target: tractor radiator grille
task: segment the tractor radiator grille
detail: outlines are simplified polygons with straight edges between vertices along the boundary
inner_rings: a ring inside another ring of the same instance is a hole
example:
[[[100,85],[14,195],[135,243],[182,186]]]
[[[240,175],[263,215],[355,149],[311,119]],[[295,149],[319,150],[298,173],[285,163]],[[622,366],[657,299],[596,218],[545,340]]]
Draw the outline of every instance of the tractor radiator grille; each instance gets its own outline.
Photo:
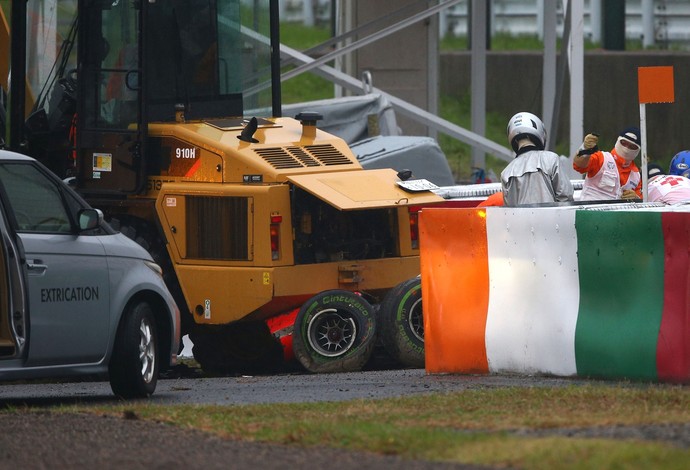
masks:
[[[186,242],[187,258],[217,260],[250,260],[249,218],[250,199],[245,197],[226,197],[186,196],[187,211],[186,226]]]
[[[255,149],[256,153],[272,166],[277,169],[283,169],[322,166],[343,165],[352,163],[350,159],[330,144],[322,145],[310,145],[302,147],[297,146],[265,148]]]

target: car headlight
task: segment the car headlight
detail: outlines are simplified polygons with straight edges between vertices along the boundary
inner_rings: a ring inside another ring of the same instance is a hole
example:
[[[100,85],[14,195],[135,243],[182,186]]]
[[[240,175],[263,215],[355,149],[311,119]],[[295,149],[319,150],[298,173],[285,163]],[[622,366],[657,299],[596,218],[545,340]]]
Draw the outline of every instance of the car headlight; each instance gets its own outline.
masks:
[[[162,268],[156,263],[152,261],[144,260],[144,264],[157,274],[158,276],[162,278],[163,277],[162,272]]]

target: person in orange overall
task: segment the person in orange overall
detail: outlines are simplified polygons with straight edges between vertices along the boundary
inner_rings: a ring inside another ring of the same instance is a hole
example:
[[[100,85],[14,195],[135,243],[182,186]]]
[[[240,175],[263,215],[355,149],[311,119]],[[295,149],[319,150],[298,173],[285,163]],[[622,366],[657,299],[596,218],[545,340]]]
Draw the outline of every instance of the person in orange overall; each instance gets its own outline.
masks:
[[[503,206],[504,204],[503,191],[499,191],[488,196],[485,200],[478,204],[478,207],[497,206]]]
[[[635,127],[629,127],[622,131],[618,137],[614,148],[609,152],[605,152],[598,149],[598,135],[591,133],[586,136],[583,143],[573,161],[573,168],[586,176],[579,200],[642,199],[642,181],[640,171],[634,161],[640,151],[640,130]]]

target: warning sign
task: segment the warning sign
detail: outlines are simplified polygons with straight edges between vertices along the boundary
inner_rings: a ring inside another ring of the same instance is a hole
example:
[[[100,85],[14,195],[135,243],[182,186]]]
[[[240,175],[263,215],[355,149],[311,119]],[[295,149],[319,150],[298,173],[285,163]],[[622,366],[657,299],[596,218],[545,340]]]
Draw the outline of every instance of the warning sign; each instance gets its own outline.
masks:
[[[93,153],[93,171],[96,172],[98,171],[103,172],[112,172],[112,154],[108,153]]]

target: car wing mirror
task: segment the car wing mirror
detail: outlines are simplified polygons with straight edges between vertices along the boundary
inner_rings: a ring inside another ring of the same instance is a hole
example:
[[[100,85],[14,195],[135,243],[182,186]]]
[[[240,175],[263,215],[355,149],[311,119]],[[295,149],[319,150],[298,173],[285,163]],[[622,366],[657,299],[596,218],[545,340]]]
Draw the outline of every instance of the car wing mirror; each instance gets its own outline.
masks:
[[[98,209],[89,208],[80,210],[78,214],[79,223],[79,227],[81,231],[93,229],[98,227],[102,225],[103,219],[103,215],[102,211]]]

